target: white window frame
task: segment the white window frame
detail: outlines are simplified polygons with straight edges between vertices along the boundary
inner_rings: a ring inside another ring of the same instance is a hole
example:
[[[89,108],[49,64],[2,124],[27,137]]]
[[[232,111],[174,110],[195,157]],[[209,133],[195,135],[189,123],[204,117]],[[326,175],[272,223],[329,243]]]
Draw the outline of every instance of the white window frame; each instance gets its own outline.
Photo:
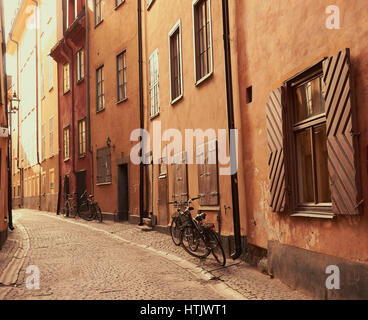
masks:
[[[152,119],[159,115],[160,113],[160,100],[159,79],[159,55],[158,57],[159,52],[158,49],[154,50],[154,51],[149,58],[149,66],[150,82],[149,86],[150,98],[150,118]],[[157,88],[157,107],[156,109],[154,103],[153,105],[152,93],[152,91],[153,93],[155,88]]]
[[[209,9],[209,25],[210,47],[210,70],[208,74],[204,76],[200,79],[197,79],[197,59],[196,42],[196,38],[195,17],[195,8],[198,3],[199,2],[203,0],[193,0],[192,5],[192,16],[193,22],[192,20],[193,28],[193,39],[194,61],[194,75],[195,85],[197,86],[203,82],[213,74],[213,50],[212,29],[212,25],[211,4],[211,0],[206,0],[208,1]]]
[[[182,98],[184,94],[183,85],[183,73],[182,52],[182,36],[181,19],[179,19],[177,23],[173,26],[169,33],[168,37],[169,49],[169,67],[170,87],[170,100],[172,106],[174,104]],[[180,76],[180,80],[181,94],[173,100],[172,93],[172,83],[171,74],[172,76],[171,67],[172,67],[171,62],[171,38],[173,35],[178,29],[179,31],[179,52],[180,56],[179,60]]]
[[[84,68],[85,68],[84,64],[85,60],[85,57],[84,48],[81,48],[76,54],[77,63],[77,67],[76,71],[77,75],[77,83],[81,82],[84,79],[85,75]]]
[[[49,156],[50,158],[54,156],[54,116],[53,116],[49,118]]]
[[[49,55],[48,56],[48,76],[49,92],[53,87],[53,66],[54,66],[53,62],[53,58]]]

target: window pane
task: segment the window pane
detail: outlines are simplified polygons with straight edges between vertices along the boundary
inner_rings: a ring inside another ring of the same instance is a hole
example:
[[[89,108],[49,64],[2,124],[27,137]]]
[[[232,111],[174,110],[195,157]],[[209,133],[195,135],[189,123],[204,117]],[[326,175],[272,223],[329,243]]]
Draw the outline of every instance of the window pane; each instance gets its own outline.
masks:
[[[297,123],[311,117],[325,112],[324,100],[322,96],[322,92],[321,88],[322,84],[322,79],[323,78],[319,77],[311,81],[307,82],[300,86],[296,88],[296,115]]]
[[[299,202],[302,203],[314,203],[313,174],[312,158],[311,145],[311,141],[310,130],[306,129],[296,134],[297,163],[298,186]]]
[[[331,196],[329,183],[328,162],[327,142],[326,131],[326,126],[324,123],[323,125],[313,128],[314,141],[316,169],[317,183],[317,193],[318,199],[316,200],[320,203],[331,203]]]

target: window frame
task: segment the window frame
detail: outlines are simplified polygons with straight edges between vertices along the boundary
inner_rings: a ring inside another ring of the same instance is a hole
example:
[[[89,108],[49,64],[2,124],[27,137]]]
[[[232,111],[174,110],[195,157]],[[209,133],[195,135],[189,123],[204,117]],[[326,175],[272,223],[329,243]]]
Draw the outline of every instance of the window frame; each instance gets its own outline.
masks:
[[[152,53],[149,58],[149,92],[150,104],[149,102],[150,108],[150,118],[151,120],[159,116],[160,114],[160,89],[159,82],[160,84],[159,75],[159,51],[157,47]],[[157,79],[155,79],[152,83],[151,64],[152,61],[155,61],[154,66],[156,67]],[[152,105],[152,93],[155,89],[156,87],[157,91],[157,107],[156,105]]]
[[[214,71],[213,68],[213,50],[212,29],[212,25],[211,4],[211,0],[192,0],[192,11],[193,37],[194,71],[194,75],[195,85],[198,86],[210,77],[211,77]],[[196,9],[201,1],[208,1],[208,8],[209,30],[209,64],[210,64],[209,68],[209,72],[205,75],[198,79],[198,75],[197,50],[197,28]]]
[[[105,108],[105,99],[104,80],[104,74],[103,69],[104,71],[104,64],[96,69],[96,112],[98,113],[104,110]],[[99,104],[99,98],[102,97],[103,97],[103,102],[101,107]],[[102,83],[101,85],[101,89],[102,93],[99,92],[99,84]],[[99,73],[101,70],[101,80],[99,80]]]
[[[68,61],[67,63],[63,64],[63,93],[66,94],[69,92],[70,92],[70,65]],[[67,77],[66,74],[66,69],[67,71]]]
[[[326,124],[326,113],[322,113],[303,120],[298,122],[295,113],[296,108],[295,103],[295,88],[306,82],[317,78],[323,75],[322,60],[320,62],[305,70],[284,82],[286,90],[286,111],[284,124],[286,135],[285,139],[286,155],[286,160],[285,164],[287,173],[286,178],[290,187],[290,216],[302,216],[330,218],[334,215],[332,209],[332,199],[330,203],[300,203],[298,195],[299,193],[297,167],[298,165],[296,161],[297,157],[296,135],[295,133],[304,129],[309,128],[313,129],[314,127],[322,124]],[[313,155],[312,156],[313,178],[313,193],[315,198],[315,182],[316,184],[315,159]],[[314,146],[311,141],[312,150]],[[311,154],[315,154],[313,149]]]
[[[127,70],[126,55],[127,51],[125,48],[123,51],[119,53],[116,57],[116,61],[117,81],[117,104],[118,104],[128,99],[127,90]],[[124,97],[120,97],[120,88],[123,87],[124,89],[125,95]],[[123,56],[122,65],[122,69],[119,69],[119,58]],[[120,82],[119,75],[121,71],[123,74],[123,82],[121,85]]]
[[[76,69],[76,76],[77,84],[82,83],[85,78],[85,55],[84,48],[82,47],[77,51],[76,56],[77,63],[76,64],[77,68]]]
[[[70,160],[70,125],[69,125],[63,128],[63,158],[64,162]],[[68,132],[68,140],[66,140],[66,132]],[[67,151],[69,152],[66,152]]]
[[[96,27],[102,23],[104,19],[103,18],[103,0],[94,0],[95,22],[95,27]],[[100,17],[97,16],[97,6],[99,6],[100,13]]]
[[[175,104],[177,102],[182,99],[184,95],[183,84],[183,71],[182,48],[182,32],[181,19],[179,19],[177,23],[173,26],[169,33],[168,37],[169,59],[169,67],[170,89],[170,101],[171,105]],[[180,85],[180,93],[177,97],[173,98],[172,77],[173,70],[172,59],[172,40],[173,36],[178,32],[178,40],[179,44],[178,49],[178,72],[180,77],[179,81]]]
[[[79,158],[82,158],[86,156],[87,150],[87,141],[86,139],[87,135],[86,118],[81,118],[83,119],[78,120],[78,154]],[[84,122],[84,132],[82,126],[82,132],[80,127]],[[82,147],[83,150],[81,150],[81,145]]]
[[[49,119],[49,128],[48,132],[49,136],[49,158],[52,158],[54,155],[54,116],[51,116]]]
[[[115,9],[119,8],[125,1],[126,0],[115,0]]]

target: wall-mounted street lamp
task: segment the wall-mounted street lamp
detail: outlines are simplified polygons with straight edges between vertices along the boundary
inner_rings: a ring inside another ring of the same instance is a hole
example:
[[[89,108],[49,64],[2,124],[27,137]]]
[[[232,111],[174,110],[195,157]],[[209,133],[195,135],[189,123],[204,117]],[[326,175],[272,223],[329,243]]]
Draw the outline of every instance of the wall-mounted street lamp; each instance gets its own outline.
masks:
[[[110,147],[111,147],[111,140],[109,136],[106,141],[107,146]]]

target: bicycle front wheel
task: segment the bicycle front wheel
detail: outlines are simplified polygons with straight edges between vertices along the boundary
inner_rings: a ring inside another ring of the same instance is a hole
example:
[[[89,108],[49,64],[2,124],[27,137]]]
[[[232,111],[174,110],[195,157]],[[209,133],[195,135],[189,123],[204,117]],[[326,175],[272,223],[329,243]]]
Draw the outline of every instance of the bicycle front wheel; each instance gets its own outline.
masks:
[[[96,218],[101,224],[103,220],[103,217],[100,207],[96,204],[94,205],[96,212]]]
[[[180,246],[181,242],[180,232],[181,234],[180,225],[181,225],[180,222],[179,217],[173,217],[172,222],[170,226],[170,233],[173,241],[176,246]]]
[[[79,215],[83,218],[81,219],[83,219],[87,221],[91,221],[95,218],[96,214],[96,213],[93,207],[90,207],[86,205],[87,206],[83,206],[82,212],[81,210]]]
[[[203,237],[196,228],[189,226],[187,226],[182,230],[181,235],[181,243],[185,251],[189,254],[195,257],[200,258],[205,258],[209,255],[210,251],[205,242]]]
[[[222,248],[221,242],[217,234],[214,230],[208,230],[207,233],[210,246],[212,254],[216,260],[221,266],[225,266],[226,262],[226,259],[223,247]]]

